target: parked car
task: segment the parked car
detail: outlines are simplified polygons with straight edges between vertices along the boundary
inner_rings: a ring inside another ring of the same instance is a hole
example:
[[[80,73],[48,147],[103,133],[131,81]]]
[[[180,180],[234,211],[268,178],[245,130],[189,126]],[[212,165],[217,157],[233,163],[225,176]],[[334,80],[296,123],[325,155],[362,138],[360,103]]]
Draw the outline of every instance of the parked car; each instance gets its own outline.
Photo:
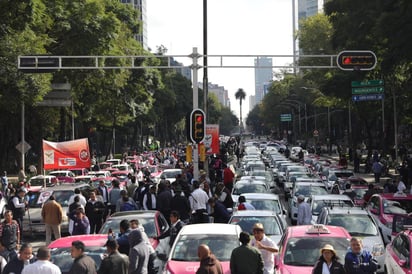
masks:
[[[234,212],[229,221],[229,224],[235,224],[240,226],[243,231],[247,232],[251,235],[253,235],[253,228],[254,224],[258,223],[262,223],[265,229],[265,235],[271,238],[275,243],[279,242],[283,234],[286,229],[280,216],[274,212],[269,210],[242,210]]]
[[[82,194],[88,199],[90,192],[94,190],[90,185],[86,184],[64,184],[66,185],[56,186],[52,188],[43,189],[35,191],[29,191],[27,194],[28,204],[28,208],[24,217],[23,218],[23,233],[28,234],[26,233],[36,234],[41,233],[45,233],[45,225],[42,219],[41,213],[43,204],[48,200],[52,194],[55,198],[56,202],[57,202],[62,206],[63,210],[63,220],[61,226],[61,230],[62,234],[68,234],[68,226],[69,220],[66,214],[68,210],[70,197],[74,194],[74,189],[79,188]]]
[[[390,243],[386,246],[385,265],[384,269],[385,273],[390,274],[412,273],[412,229],[409,227],[396,235]]]
[[[39,189],[43,188],[44,187],[53,187],[57,185],[59,185],[59,180],[56,176],[50,175],[39,175],[37,176],[31,177],[29,180],[30,190]]]
[[[96,267],[96,272],[98,268],[99,269],[101,262],[104,257],[106,253],[106,247],[104,247],[107,240],[107,234],[104,235],[100,234],[93,234],[89,235],[85,235],[69,236],[58,239],[49,244],[48,248],[50,249],[51,253],[51,262],[58,266],[63,274],[67,274],[69,272],[74,260],[71,256],[71,250],[72,242],[78,240],[82,241],[85,245],[85,253],[89,256],[95,261]]]
[[[355,206],[352,200],[347,195],[333,194],[329,194],[327,195],[313,195],[309,198],[307,202],[311,205],[312,213],[312,223],[316,223],[318,217],[323,207],[342,207],[351,208]]]
[[[223,269],[223,273],[230,273],[230,258],[232,250],[240,245],[239,238],[240,232],[242,231],[241,226],[230,224],[206,223],[204,224],[194,224],[183,226],[178,235],[172,247],[166,263],[165,269],[166,273],[182,274],[191,273],[195,273],[199,267],[199,261],[197,253],[198,246],[201,244],[206,244],[221,263]]]
[[[360,208],[356,208],[324,207],[318,217],[317,222],[319,224],[339,226],[344,227],[352,237],[358,237],[362,238],[363,248],[370,251],[380,266],[379,270],[383,273],[384,267],[384,250],[385,252],[383,238],[376,223],[370,214],[366,211]]]
[[[384,238],[385,243],[389,243],[391,240],[393,216],[393,214],[408,214],[412,212],[412,194],[386,193],[381,194],[374,194],[369,200],[366,208],[371,214],[375,220],[379,227]]]
[[[69,170],[60,170],[56,171],[50,171],[48,175],[56,176],[60,183],[74,183],[75,181],[75,179],[74,179],[76,175],[72,172]]]
[[[319,257],[319,251],[324,245],[329,244],[333,246],[337,253],[338,257],[344,258],[349,245],[349,241],[351,237],[348,231],[344,227],[331,226],[327,226],[319,224],[310,225],[292,226],[288,227],[279,244],[279,252],[275,261],[276,269],[276,273],[282,274],[299,273],[311,273],[312,269]]]

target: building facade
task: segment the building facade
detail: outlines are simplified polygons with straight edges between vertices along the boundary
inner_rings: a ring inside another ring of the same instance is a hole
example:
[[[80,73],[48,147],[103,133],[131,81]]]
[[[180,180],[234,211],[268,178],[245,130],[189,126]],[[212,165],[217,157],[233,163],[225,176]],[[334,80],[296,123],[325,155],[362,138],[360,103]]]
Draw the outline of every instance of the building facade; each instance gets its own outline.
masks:
[[[263,57],[259,57],[254,60],[255,66],[255,103],[252,108],[257,104],[258,104],[262,101],[265,94],[265,87],[267,87],[268,83],[272,82],[273,81],[273,77],[272,58]]]
[[[135,39],[140,42],[145,50],[148,50],[148,45],[147,24],[147,19],[146,0],[121,0],[122,3],[131,5],[133,8],[139,11],[140,19],[142,23],[142,28],[141,33],[135,34]]]

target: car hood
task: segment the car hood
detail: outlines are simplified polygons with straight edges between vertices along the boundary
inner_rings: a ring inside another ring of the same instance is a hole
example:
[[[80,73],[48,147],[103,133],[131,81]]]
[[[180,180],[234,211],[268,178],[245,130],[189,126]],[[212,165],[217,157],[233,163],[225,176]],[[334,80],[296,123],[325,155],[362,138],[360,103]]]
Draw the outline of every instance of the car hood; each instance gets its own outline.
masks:
[[[187,274],[191,274],[196,273],[199,267],[199,261],[188,262],[174,261],[172,260],[167,262],[167,264],[166,269],[170,271],[170,273]],[[228,261],[222,261],[221,264],[223,269],[223,273],[226,274],[230,274],[230,266]]]
[[[294,266],[284,265],[279,269],[279,273],[284,274],[304,274],[311,273],[313,268],[313,266]]]

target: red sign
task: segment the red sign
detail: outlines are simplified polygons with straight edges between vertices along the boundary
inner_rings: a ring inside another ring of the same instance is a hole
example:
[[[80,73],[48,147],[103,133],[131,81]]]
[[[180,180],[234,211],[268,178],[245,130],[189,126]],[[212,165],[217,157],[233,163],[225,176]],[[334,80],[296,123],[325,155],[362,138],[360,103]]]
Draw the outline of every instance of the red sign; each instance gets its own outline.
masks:
[[[207,124],[206,127],[206,134],[204,139],[203,142],[205,146],[206,150],[206,154],[219,154],[220,152],[219,132],[219,125],[217,124]]]
[[[90,168],[91,163],[89,147],[87,138],[70,141],[62,142],[51,142],[43,140],[43,165],[45,170],[56,169],[84,168]]]

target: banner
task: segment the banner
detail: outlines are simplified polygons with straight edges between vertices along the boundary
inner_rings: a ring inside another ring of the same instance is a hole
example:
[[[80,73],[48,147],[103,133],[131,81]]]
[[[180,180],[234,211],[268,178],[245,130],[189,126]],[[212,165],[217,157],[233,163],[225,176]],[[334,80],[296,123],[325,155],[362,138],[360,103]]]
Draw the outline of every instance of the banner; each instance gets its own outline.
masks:
[[[45,170],[56,169],[86,168],[90,168],[91,164],[90,154],[88,142],[87,138],[63,142],[51,142],[43,140],[43,165]]]
[[[219,154],[220,152],[219,130],[219,125],[217,124],[207,124],[206,127],[206,134],[203,142],[205,146],[206,150],[206,154]]]

